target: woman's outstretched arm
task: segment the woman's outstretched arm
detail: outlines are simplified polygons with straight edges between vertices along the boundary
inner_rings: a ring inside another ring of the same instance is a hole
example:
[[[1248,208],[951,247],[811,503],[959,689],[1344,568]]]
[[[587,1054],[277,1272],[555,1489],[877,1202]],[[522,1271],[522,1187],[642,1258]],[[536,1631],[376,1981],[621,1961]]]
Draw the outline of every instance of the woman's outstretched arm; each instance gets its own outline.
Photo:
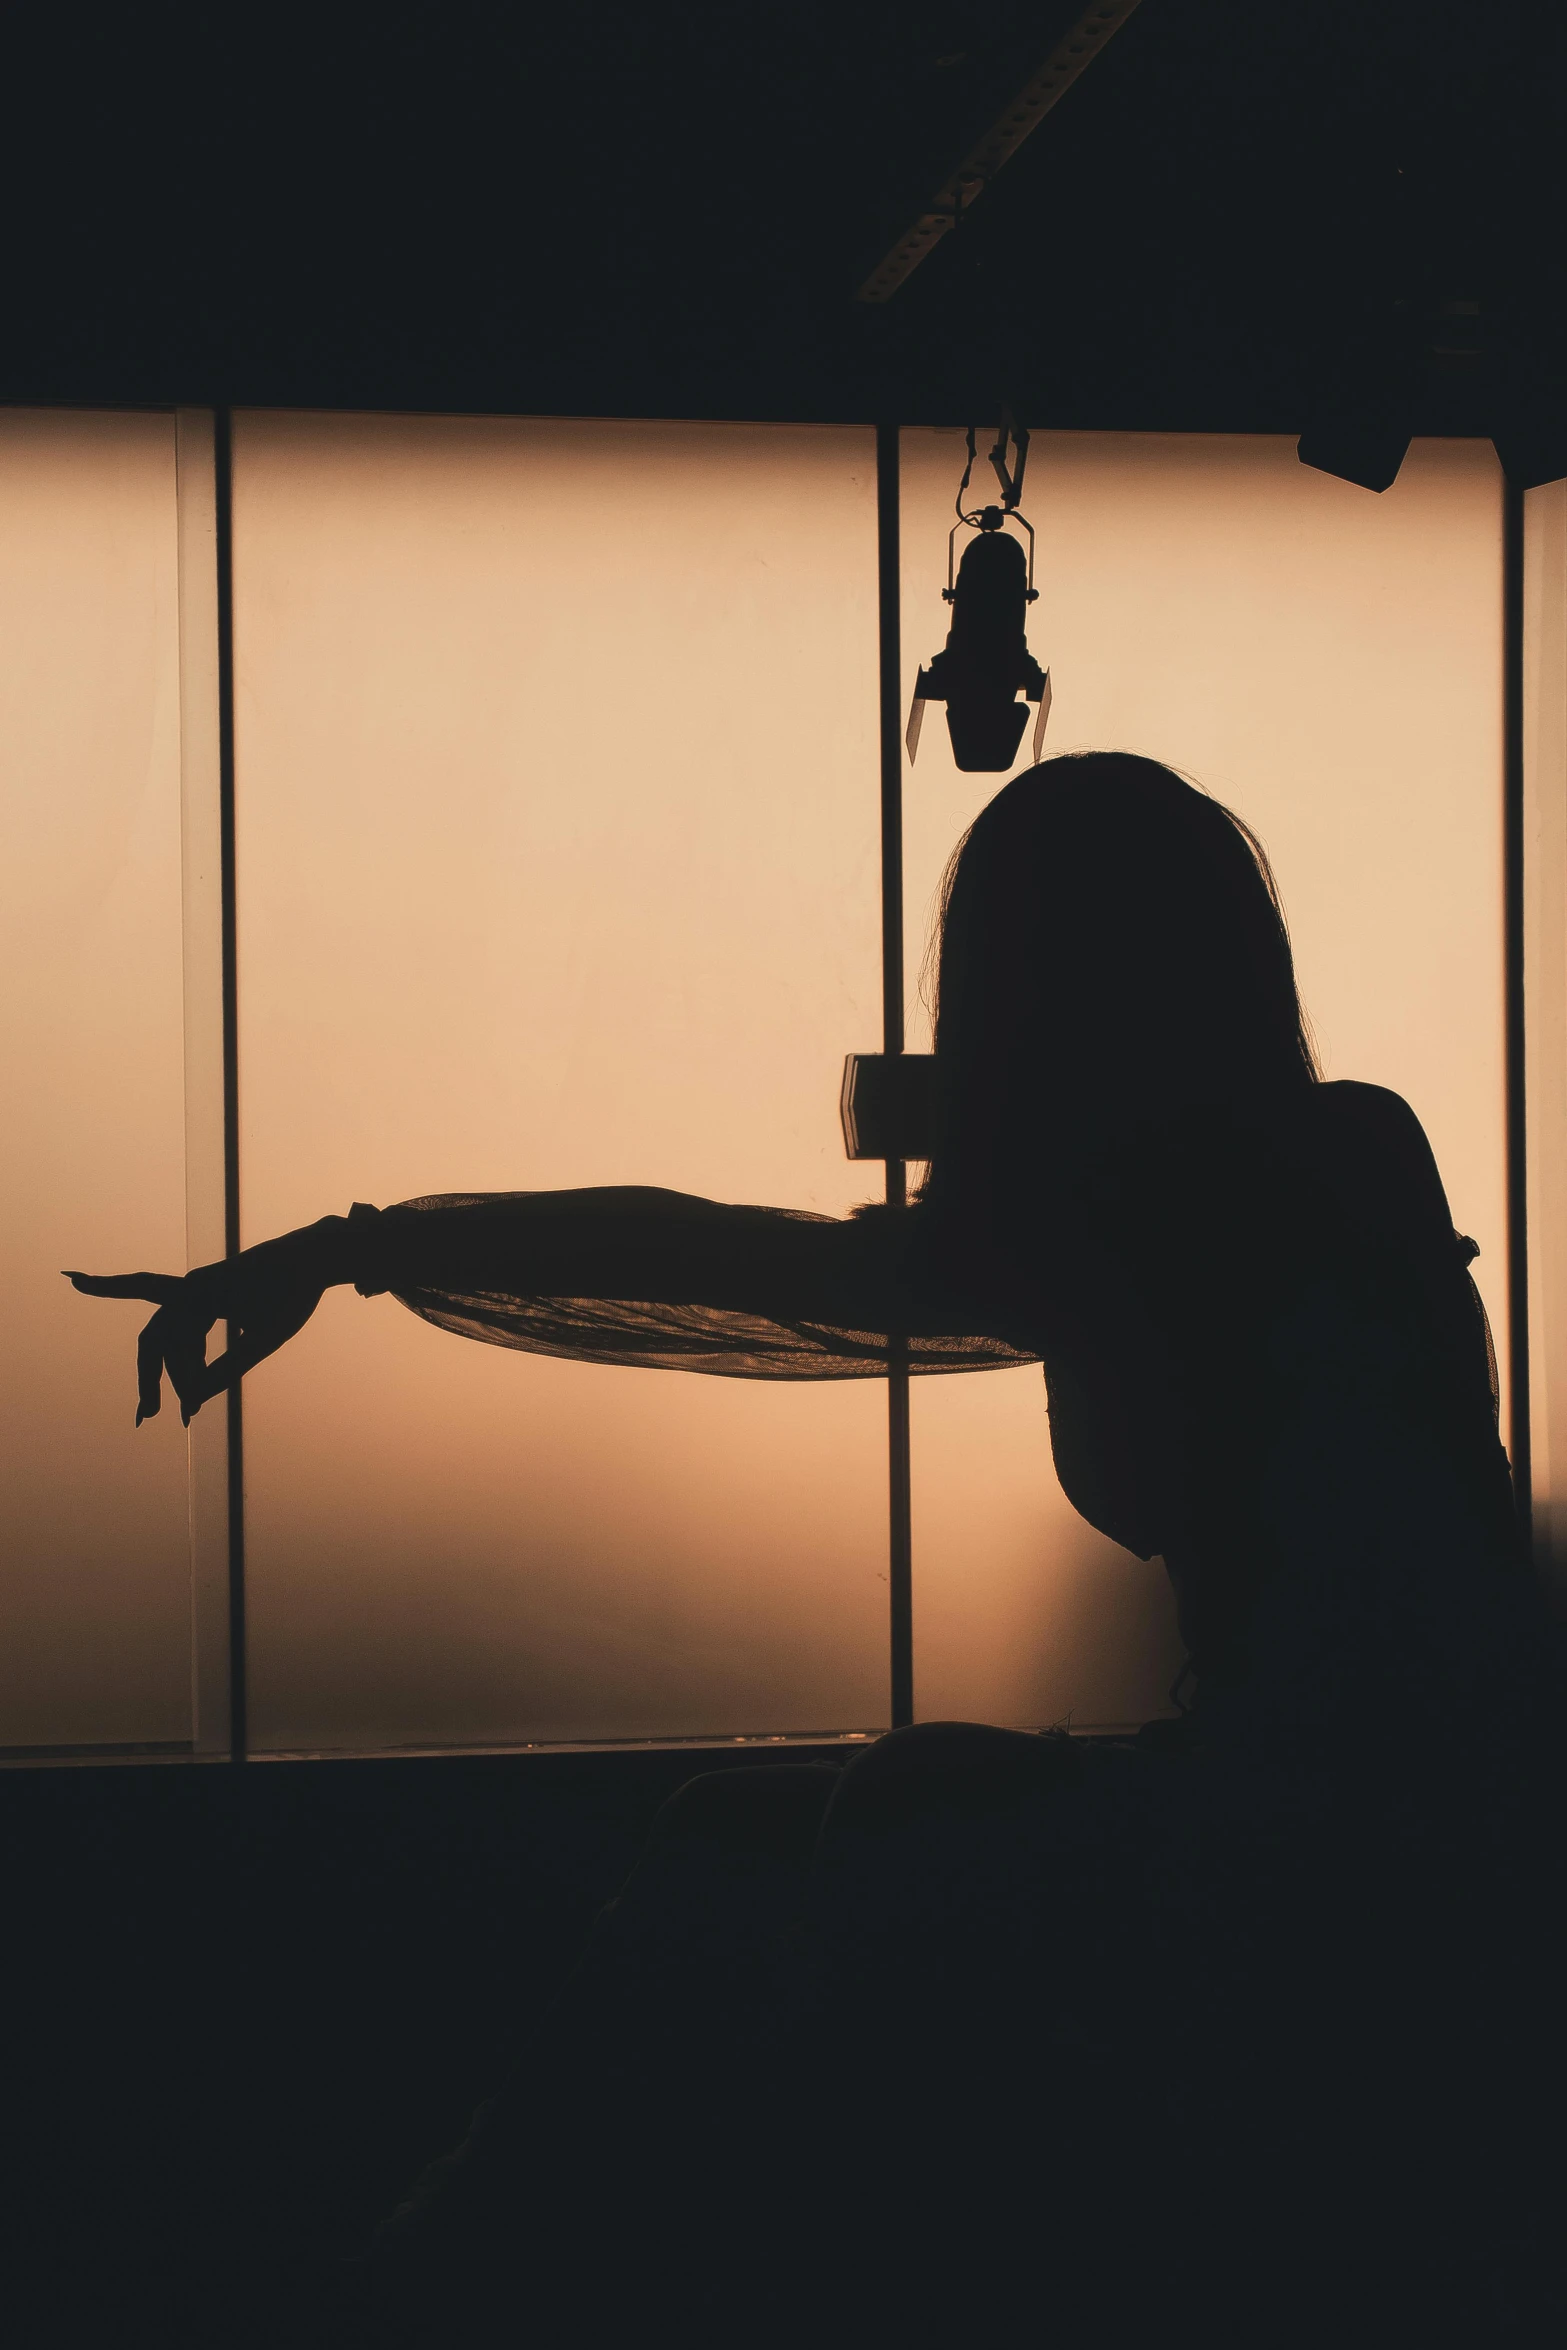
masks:
[[[166,1370],[185,1418],[297,1333],[330,1285],[354,1284],[366,1292],[439,1290],[700,1305],[867,1330],[950,1330],[961,1325],[916,1271],[915,1218],[882,1211],[842,1221],[720,1203],[652,1188],[612,1188],[425,1201],[331,1217],[185,1275],[68,1276],[84,1294],[146,1300],[158,1308],[140,1338],[138,1422],[157,1413]],[[208,1364],[206,1338],[218,1321],[227,1324],[228,1351]]]
[[[907,1221],[878,1212],[842,1220],[720,1202],[652,1187],[608,1187],[410,1203],[350,1220],[351,1277],[366,1289],[458,1289],[700,1305],[875,1329],[909,1309]]]

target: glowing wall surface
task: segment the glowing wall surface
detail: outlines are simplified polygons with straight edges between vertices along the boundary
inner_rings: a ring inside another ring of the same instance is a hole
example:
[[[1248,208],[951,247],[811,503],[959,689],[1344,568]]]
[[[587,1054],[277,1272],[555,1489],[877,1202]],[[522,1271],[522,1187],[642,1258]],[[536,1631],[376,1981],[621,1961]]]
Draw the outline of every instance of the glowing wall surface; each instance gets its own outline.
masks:
[[[880,1171],[844,1161],[835,1105],[842,1054],[879,1038],[874,456],[871,435],[853,430],[249,415],[236,425],[235,524],[242,1217],[250,1240],[362,1198],[632,1181],[839,1212],[876,1189]],[[246,1382],[252,1739],[261,1750],[832,1729],[880,1723],[887,1710],[885,1389],[877,1381],[796,1389],[538,1360],[440,1335],[390,1301],[335,1292],[302,1338]]]
[[[1326,1075],[1386,1084],[1409,1098],[1430,1135],[1458,1226],[1482,1244],[1476,1272],[1506,1362],[1503,1062],[1500,477],[1489,444],[1416,442],[1393,489],[1378,497],[1302,466],[1285,438],[1035,434],[1024,505],[1040,536],[1030,646],[1054,677],[1046,751],[1124,748],[1164,759],[1233,807],[1263,839],[1280,884]],[[1072,1515],[1051,1472],[1039,1375],[1022,1372],[914,1384],[913,1415],[916,1702],[919,1713],[1026,1723],[1134,1721],[1157,1709],[1180,1656],[1161,1573],[1096,1537]],[[964,454],[961,435],[913,430],[903,435],[903,693],[944,638],[946,539]],[[912,1049],[929,1044],[915,990],[934,894],[953,843],[1003,779],[958,774],[937,708],[904,785]]]
[[[875,529],[870,435],[819,429],[248,416],[236,428],[242,1206],[249,1239],[365,1197],[628,1180],[841,1211],[880,1181],[843,1160],[835,1104],[842,1053],[878,1042]],[[262,1752],[870,1727],[886,1718],[886,1397],[879,1383],[792,1389],[538,1361],[442,1337],[387,1301],[336,1293],[301,1340],[246,1382],[252,1735]],[[0,1134],[9,1310],[0,1342],[0,1748],[183,1743],[192,1736],[187,1446],[174,1413],[134,1431],[131,1347],[143,1310],[72,1297],[59,1266],[177,1265],[211,1252],[212,1166],[185,1167],[186,1135],[211,1136],[212,953],[186,970],[182,1036],[201,1102],[182,1089],[180,699],[199,721],[211,678],[180,671],[174,418],[15,413],[0,420],[0,905],[6,1116]],[[1047,749],[1126,746],[1168,759],[1238,808],[1273,855],[1327,1072],[1395,1085],[1427,1124],[1504,1351],[1499,485],[1488,448],[1420,443],[1381,499],[1305,470],[1286,441],[1036,435],[1028,493],[1042,551],[1031,638],[1056,688]],[[1156,1709],[1178,1657],[1161,1577],[1082,1528],[1053,1480],[1038,1373],[914,1383],[917,1710],[1025,1723],[1129,1721]],[[1545,1547],[1559,1556],[1560,1268],[1550,1220],[1561,1118],[1560,496],[1530,503],[1531,1121],[1537,1444]],[[904,694],[948,625],[939,594],[961,439],[904,434]],[[993,785],[955,774],[936,710],[905,785],[911,1016],[931,900],[949,850]],[[185,814],[212,829],[191,737]],[[212,911],[184,907],[187,950]]]
[[[174,418],[14,412],[0,417],[0,1068],[0,1232],[6,1304],[0,1343],[0,1748],[183,1742],[191,1736],[190,1560],[186,1500],[186,1441],[176,1413],[136,1432],[133,1342],[145,1309],[77,1298],[59,1269],[185,1264],[179,698]]]

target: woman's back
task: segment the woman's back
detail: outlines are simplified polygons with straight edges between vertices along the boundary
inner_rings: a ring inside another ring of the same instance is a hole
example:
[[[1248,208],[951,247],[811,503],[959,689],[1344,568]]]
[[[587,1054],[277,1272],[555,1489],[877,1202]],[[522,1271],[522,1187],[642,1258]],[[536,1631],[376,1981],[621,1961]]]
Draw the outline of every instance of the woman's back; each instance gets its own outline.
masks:
[[[1355,1684],[1368,1705],[1374,1681],[1406,1703],[1480,1705],[1533,1602],[1498,1433],[1488,1328],[1427,1142],[1409,1106],[1380,1088],[1347,1083],[1312,1087],[1260,1107],[1200,1105],[1087,1170],[1055,1204],[1042,1329],[1056,1465],[1073,1504],[1105,1533],[1168,1564],[1205,1694],[1256,1684],[1258,1701],[1306,1720],[1342,1715]]]

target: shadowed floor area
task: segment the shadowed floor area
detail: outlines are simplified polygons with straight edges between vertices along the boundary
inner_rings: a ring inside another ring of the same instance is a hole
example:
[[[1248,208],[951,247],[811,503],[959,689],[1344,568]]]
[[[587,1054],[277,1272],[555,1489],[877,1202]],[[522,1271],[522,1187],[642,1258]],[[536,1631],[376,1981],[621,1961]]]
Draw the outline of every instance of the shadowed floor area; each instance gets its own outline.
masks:
[[[724,1757],[655,1753],[197,1768],[138,1767],[0,1772],[0,1846],[5,1852],[7,2330],[36,2345],[141,2340],[242,2349],[284,2339],[334,2263],[358,2244],[434,2153],[455,2140],[496,2075],[509,2036],[544,2007],[575,1961],[595,1913],[626,1875],[660,1803],[697,1768],[723,1768]]]
[[[1557,2175],[1544,2128],[1562,2072],[1547,1983],[1561,1916],[1543,1829],[1525,1898],[1503,1915],[1474,1880],[1422,1881],[1392,1968],[1353,1872],[1303,1909],[1257,1900],[1254,1855],[1233,1863],[1244,1887],[1171,2017],[1169,1951],[1138,1939],[1137,1916],[1095,1855],[1128,1787],[1129,1742],[1030,1741],[991,1731],[949,1756],[923,1731],[900,1773],[865,1754],[835,1831],[838,1993],[808,2045],[833,2128],[792,2138],[766,2019],[797,1996],[788,1913],[823,1811],[829,1751],[532,1756],[270,1766],[14,1771],[0,1776],[8,1900],[8,2311],[29,2344],[149,2340],[241,2350],[292,2342],[436,2341],[394,2278],[394,2322],[336,2315],[341,2267],[512,2067],[511,2142],[460,2219],[498,2259],[511,2339],[611,2341],[678,2313],[688,2341],[762,2340],[793,2292],[821,2341],[960,2324],[968,2253],[1043,2322],[1094,2322],[1082,2281],[1104,2280],[1096,2315],[1176,2313],[1198,2272],[1211,2339],[1387,2338],[1446,2309],[1494,2342],[1534,2343],[1559,2321],[1547,2245]],[[1019,1828],[1085,1760],[1098,1788],[1088,1834],[1051,1842],[1043,1870],[1018,1870]],[[776,2278],[780,2224],[808,2254],[796,2277]]]

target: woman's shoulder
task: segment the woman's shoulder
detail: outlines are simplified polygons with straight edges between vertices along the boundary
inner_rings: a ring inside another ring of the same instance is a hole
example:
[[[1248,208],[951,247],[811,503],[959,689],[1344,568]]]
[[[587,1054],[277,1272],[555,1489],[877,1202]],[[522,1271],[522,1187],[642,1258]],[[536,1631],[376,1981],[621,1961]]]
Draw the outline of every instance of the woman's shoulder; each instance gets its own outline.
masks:
[[[1302,1095],[1283,1120],[1282,1139],[1301,1170],[1351,1224],[1406,1253],[1418,1253],[1433,1242],[1446,1249],[1452,1246],[1453,1222],[1437,1162],[1421,1122],[1410,1103],[1391,1089],[1354,1080],[1323,1082]]]
[[[1436,1173],[1436,1162],[1423,1126],[1409,1102],[1389,1088],[1356,1080],[1331,1080],[1315,1084],[1296,1097],[1290,1108],[1292,1120],[1317,1149],[1337,1154],[1358,1155],[1410,1173]]]
[[[1304,1113],[1325,1129],[1408,1145],[1414,1143],[1429,1153],[1429,1146],[1418,1116],[1407,1100],[1392,1089],[1358,1080],[1325,1080],[1304,1090],[1298,1098]]]

